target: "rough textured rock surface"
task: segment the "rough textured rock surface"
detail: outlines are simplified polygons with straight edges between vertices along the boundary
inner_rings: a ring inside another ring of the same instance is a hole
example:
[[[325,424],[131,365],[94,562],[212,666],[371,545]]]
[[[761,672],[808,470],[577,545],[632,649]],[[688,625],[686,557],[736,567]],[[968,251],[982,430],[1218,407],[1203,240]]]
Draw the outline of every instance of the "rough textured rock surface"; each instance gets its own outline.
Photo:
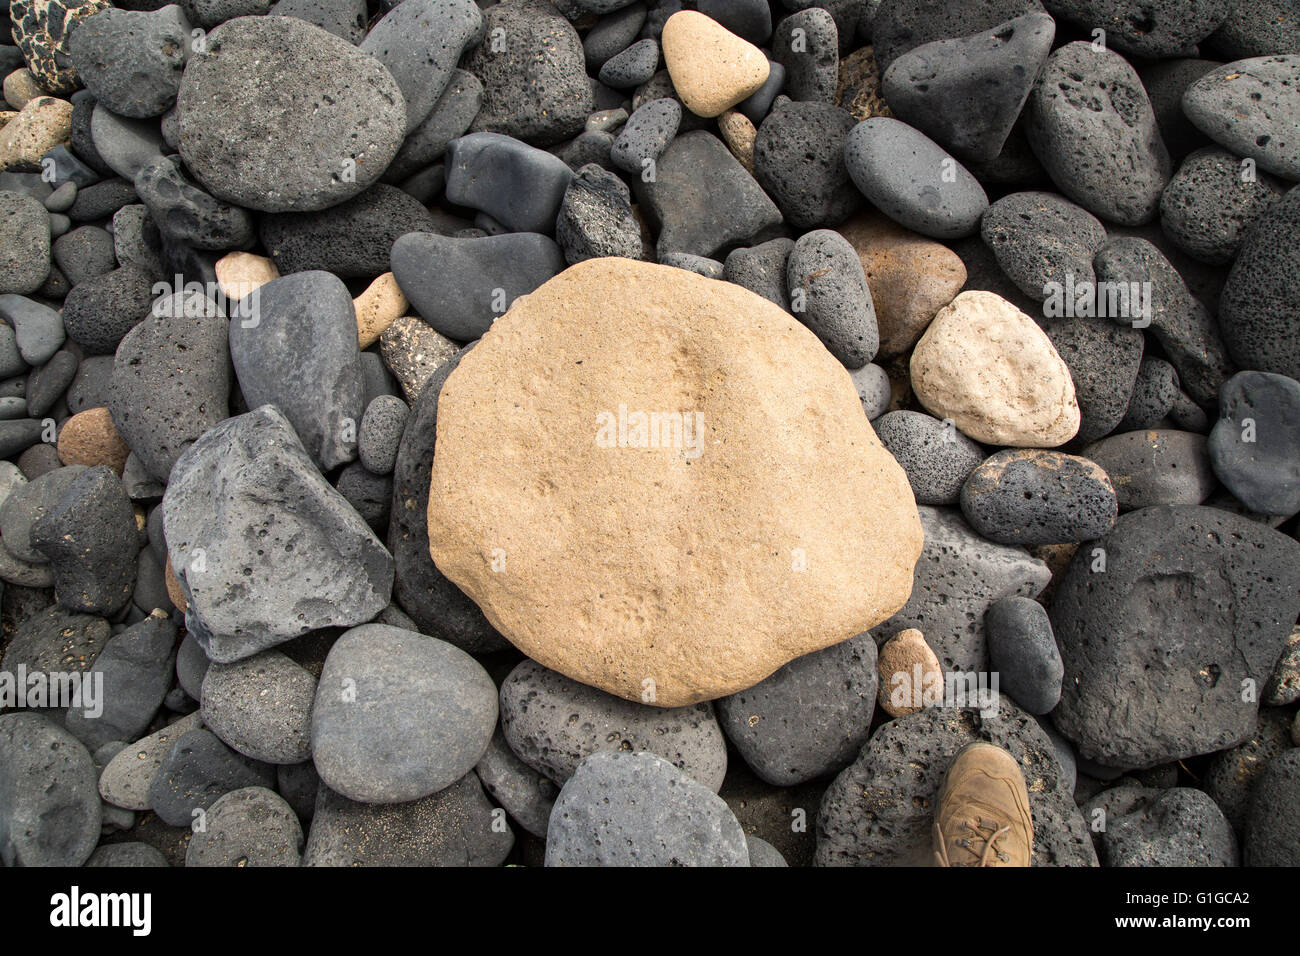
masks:
[[[1097,860],[1083,818],[1065,784],[1051,741],[1033,718],[1002,697],[996,715],[985,717],[977,709],[932,707],[895,720],[878,730],[856,761],[836,778],[824,795],[817,820],[816,864],[836,866],[932,866],[931,829],[937,792],[951,762],[961,748],[980,739],[1008,749],[1026,777],[1034,825],[1033,866],[1094,866]]]
[[[629,699],[672,706],[710,699],[750,686],[792,658],[850,638],[889,616],[903,603],[921,542],[910,489],[900,467],[880,448],[847,372],[794,317],[750,292],[678,269],[604,258],[575,265],[515,305],[464,358],[442,388],[429,508],[430,550],[439,569],[475,598],[493,625],[530,656],[554,670]],[[518,453],[540,441],[573,450],[562,460]],[[751,546],[718,548],[742,523]],[[544,382],[525,371],[524,352],[550,370]],[[822,409],[814,431],[805,429],[808,402]],[[750,400],[757,392],[774,396],[760,411]],[[479,440],[485,428],[498,437],[490,446]],[[848,511],[838,505],[847,497],[862,506]],[[574,558],[577,539],[590,560]],[[696,320],[682,321],[684,302]]]
[[[1240,742],[1256,729],[1257,698],[1243,700],[1242,683],[1248,677],[1263,687],[1283,647],[1300,606],[1294,583],[1300,573],[1300,545],[1265,526],[1221,510],[1194,506],[1147,508],[1124,516],[1094,548],[1079,550],[1058,585],[1050,611],[1065,667],[1062,701],[1053,715],[1057,728],[1078,747],[1080,755],[1110,767],[1140,768],[1223,749]]]

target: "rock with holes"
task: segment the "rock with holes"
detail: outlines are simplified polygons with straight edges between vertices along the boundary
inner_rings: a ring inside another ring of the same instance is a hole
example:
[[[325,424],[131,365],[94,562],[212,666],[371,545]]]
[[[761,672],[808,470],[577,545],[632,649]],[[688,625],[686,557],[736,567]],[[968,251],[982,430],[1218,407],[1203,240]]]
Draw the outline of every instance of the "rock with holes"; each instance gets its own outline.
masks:
[[[929,707],[881,726],[855,761],[833,781],[824,794],[818,814],[816,864],[826,866],[933,866],[931,830],[939,788],[954,757],[967,744],[983,739],[1006,749],[1015,758],[1026,778],[1034,826],[1033,866],[1096,866],[1096,856],[1084,821],[1059,766],[1052,742],[1032,717],[1003,696],[987,714],[972,708]]]
[[[1115,492],[1108,474],[1099,466],[1086,458],[1038,449],[1008,449],[992,455],[969,475],[961,491],[962,511],[975,530],[988,539],[1007,544],[1036,545],[1084,541],[1099,537],[1111,529],[1119,512]]]
[[[388,604],[394,575],[392,557],[349,504],[323,479],[284,415],[273,406],[263,406],[212,428],[182,455],[173,469],[162,505],[169,557],[187,606],[186,626],[214,662],[232,662],[322,626],[351,626],[371,619]]]
[[[1300,544],[1264,525],[1222,510],[1192,506],[1157,506],[1126,515],[1092,548],[1079,550],[1059,582],[1050,611],[1065,667],[1064,691],[1053,718],[1059,730],[1076,744],[1081,755],[1110,767],[1141,768],[1223,749],[1245,740],[1255,729],[1258,704],[1254,696],[1241,694],[1244,680],[1263,687],[1280,655],[1300,607]]]
[[[678,708],[664,708],[638,702],[627,701],[572,680],[527,659],[512,671],[501,686],[501,716],[505,739],[515,754],[531,767],[561,785],[570,778],[583,758],[601,750],[645,751],[658,755],[715,793],[721,787],[727,766],[726,745],[712,706],[706,702]]]

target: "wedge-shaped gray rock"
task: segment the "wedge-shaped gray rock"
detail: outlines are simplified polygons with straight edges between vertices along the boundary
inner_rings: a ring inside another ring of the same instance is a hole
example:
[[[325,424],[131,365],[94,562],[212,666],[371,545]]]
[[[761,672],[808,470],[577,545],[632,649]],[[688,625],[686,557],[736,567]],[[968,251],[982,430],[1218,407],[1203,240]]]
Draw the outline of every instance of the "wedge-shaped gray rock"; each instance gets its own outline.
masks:
[[[445,190],[448,201],[485,212],[511,232],[552,232],[560,205],[573,172],[559,157],[514,138],[494,132],[477,132],[453,140],[447,145]]]
[[[551,815],[547,836],[545,862],[546,866],[749,866],[749,854],[743,830],[725,801],[668,762],[652,754],[603,751],[584,759],[561,791]]]
[[[173,680],[178,629],[164,613],[158,611],[109,640],[88,673],[93,681],[102,680],[102,713],[88,713],[85,707],[70,706],[66,716],[66,727],[92,751],[112,741],[133,742],[142,736],[161,705]]]
[[[1100,217],[1122,225],[1141,225],[1156,216],[1161,193],[1171,174],[1170,158],[1159,131],[1152,106],[1137,72],[1119,54],[1074,41],[1051,54],[1025,109],[1030,146],[1060,191]]]
[[[384,624],[369,624],[348,631],[334,643],[325,662],[312,711],[312,758],[324,784],[349,799],[369,803],[395,803],[418,799],[446,788],[471,771],[488,747],[498,716],[496,688],[486,671],[465,652],[444,641]]]
[[[1035,720],[1002,696],[995,715],[987,716],[968,708],[931,707],[891,721],[878,730],[855,761],[834,780],[823,796],[818,816],[816,863],[823,866],[933,866],[931,828],[939,789],[949,766],[963,746],[981,739],[1009,750],[1026,778],[1034,827],[1033,866],[1096,866],[1097,860],[1084,820],[1074,801],[1049,738]]]
[[[983,615],[994,602],[1011,595],[1034,597],[1047,585],[1051,576],[1047,565],[1020,547],[992,543],[975,533],[957,510],[918,506],[924,537],[924,548],[915,568],[913,588],[908,602],[897,614],[872,630],[879,643],[907,628],[920,629],[946,671],[957,670],[965,672],[986,670],[988,658]]]
[[[356,459],[356,433],[364,410],[364,390],[355,313],[351,296],[343,282],[331,273],[310,270],[276,279],[254,291],[242,305],[248,316],[231,320],[229,331],[230,354],[244,398],[251,408],[274,403],[285,416],[318,466],[324,471]]]
[[[484,19],[478,6],[471,0],[414,0],[393,5],[391,10],[373,26],[359,48],[374,57],[392,73],[405,100],[407,113],[406,132],[412,131],[426,118],[444,91],[463,52],[483,39]]]
[[[232,662],[322,626],[351,626],[371,619],[388,604],[393,580],[393,560],[363,520],[318,472],[284,415],[272,406],[264,406],[215,426],[182,455],[172,473],[162,506],[169,557],[188,604],[186,624],[212,661]]]
[[[964,160],[985,161],[995,159],[1008,139],[1050,50],[1055,34],[1055,21],[1045,13],[1030,13],[974,35],[924,44],[897,58],[884,73],[882,91],[894,115],[909,123]]]
[[[575,681],[528,659],[520,663],[503,682],[500,695],[503,733],[509,746],[525,763],[560,784],[568,780],[585,757],[602,750],[646,751],[658,755],[714,793],[721,787],[727,766],[726,744],[709,702],[674,708],[655,707],[628,701]]]
[[[702,129],[676,136],[659,159],[649,182],[643,174],[632,183],[639,202],[658,230],[657,253],[684,252],[707,257],[730,245],[746,244],[759,233],[783,222],[779,209],[721,141]]]
[[[230,381],[227,321],[214,302],[197,293],[172,295],[157,301],[150,316],[134,327],[119,344],[114,361],[108,405],[115,427],[147,470],[156,479],[165,482],[179,455],[207,430],[227,418]]]
[[[565,268],[565,261],[559,246],[547,236],[532,232],[519,232],[476,238],[458,238],[420,232],[405,234],[393,244],[391,256],[392,271],[398,285],[422,318],[442,335],[464,343],[481,337],[497,317],[503,314],[518,297],[531,292]]]
[[[1220,750],[1245,740],[1256,729],[1258,696],[1242,692],[1248,680],[1263,688],[1300,610],[1300,544],[1262,524],[1221,510],[1196,506],[1158,506],[1124,515],[1109,534],[1077,554],[1058,585],[1050,613],[1065,668],[1062,698],[1053,715],[1057,728],[1077,745],[1080,755],[1109,767],[1142,768]]]

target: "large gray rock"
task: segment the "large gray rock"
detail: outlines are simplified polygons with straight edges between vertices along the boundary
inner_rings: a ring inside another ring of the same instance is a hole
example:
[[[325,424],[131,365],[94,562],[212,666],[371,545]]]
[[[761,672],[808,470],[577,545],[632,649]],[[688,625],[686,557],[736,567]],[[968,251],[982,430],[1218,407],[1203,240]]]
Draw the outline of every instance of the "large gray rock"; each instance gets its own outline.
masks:
[[[1051,575],[1047,565],[1020,547],[995,544],[977,535],[956,510],[918,506],[925,543],[915,568],[913,588],[907,604],[890,619],[871,630],[879,644],[907,627],[922,631],[945,671],[984,671],[988,658],[983,618],[990,605],[1009,595],[1035,596],[1048,584]]]
[[[818,815],[816,864],[826,866],[930,866],[933,860],[931,830],[939,788],[953,759],[965,745],[982,739],[1009,750],[1025,775],[1034,827],[1033,866],[1096,866],[1096,857],[1082,817],[1067,786],[1052,743],[1036,721],[1004,697],[992,717],[967,708],[930,707],[883,725],[863,749],[857,760],[840,774],[825,792]]]
[[[1104,827],[1095,833],[1099,856],[1104,865],[1112,867],[1230,867],[1239,865],[1238,842],[1222,811],[1204,791],[1185,787],[1158,789],[1132,785],[1121,785],[1099,794],[1083,808],[1089,820],[1104,821]]]
[[[171,107],[175,100],[191,44],[187,26],[177,6],[166,10],[124,10],[111,7],[78,23],[77,28],[68,38],[68,55],[78,77],[99,102],[119,115],[138,118],[158,116]]]
[[[0,860],[7,866],[81,866],[89,858],[100,838],[102,805],[96,786],[96,773],[90,753],[74,736],[37,714],[23,712],[0,715]]]
[[[344,633],[332,646],[324,664],[311,716],[311,755],[324,784],[351,800],[369,803],[395,803],[418,799],[449,787],[472,770],[486,750],[498,717],[497,691],[486,671],[464,651],[438,639],[383,624],[367,624]]]
[[[342,280],[330,273],[311,270],[275,279],[251,293],[251,317],[231,320],[229,328],[230,355],[246,403],[251,408],[273,403],[285,416],[322,472],[356,459],[356,434],[365,407],[356,318],[352,298]]]
[[[229,663],[321,627],[354,625],[373,618],[388,604],[393,580],[393,559],[355,511],[321,476],[285,417],[274,406],[263,406],[212,428],[178,459],[162,503],[168,551],[176,577],[188,603],[186,625],[212,660]]]
[[[407,127],[407,108],[397,82],[384,65],[341,38],[293,17],[242,17],[220,25],[208,35],[205,50],[190,56],[176,101],[181,153],[187,167],[214,196],[238,205],[270,212],[321,209],[352,197],[375,181],[399,150]]]
[[[868,633],[830,647],[795,659],[755,686],[717,701],[720,722],[729,739],[760,778],[776,786],[792,786],[840,770],[851,761],[868,738],[875,706],[878,678],[876,644]]]
[[[1066,195],[1100,217],[1124,225],[1140,225],[1156,216],[1161,193],[1171,175],[1170,157],[1162,141],[1150,101],[1136,72],[1119,54],[1076,41],[1056,50],[1049,58],[1037,85],[1031,93],[1025,111],[1029,143],[1058,188]]]
[[[602,750],[646,751],[664,759],[715,793],[721,787],[727,766],[726,744],[710,703],[706,702],[677,708],[661,708],[628,701],[580,683],[530,660],[523,660],[507,677],[500,690],[502,726],[506,742],[522,761],[561,785],[568,780],[585,757]]]
[[[1075,743],[1083,757],[1115,768],[1141,768],[1223,749],[1245,740],[1256,728],[1258,695],[1243,693],[1249,679],[1259,688],[1267,681],[1300,609],[1300,544],[1266,526],[1227,512],[1198,506],[1158,507],[1125,514],[1108,535],[1077,553],[1058,585],[1050,612],[1065,668],[1062,699],[1053,715],[1058,730]]]
[[[749,866],[749,854],[742,828],[722,798],[654,754],[601,751],[585,759],[562,789],[551,815],[547,836],[546,866]]]

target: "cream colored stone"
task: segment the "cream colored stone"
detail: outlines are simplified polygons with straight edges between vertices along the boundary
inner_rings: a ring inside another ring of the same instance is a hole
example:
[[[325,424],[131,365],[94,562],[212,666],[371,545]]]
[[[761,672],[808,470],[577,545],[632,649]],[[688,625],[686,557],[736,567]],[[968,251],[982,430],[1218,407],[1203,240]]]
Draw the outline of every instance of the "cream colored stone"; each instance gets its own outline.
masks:
[[[925,706],[943,701],[944,678],[939,660],[918,629],[905,629],[889,639],[881,648],[878,658],[879,683],[878,688],[878,703],[893,718],[923,710]]]
[[[360,348],[364,349],[372,345],[393,322],[404,314],[410,305],[398,285],[392,272],[388,272],[378,276],[354,302]]]
[[[910,364],[913,390],[921,403],[938,418],[951,419],[960,431],[980,442],[998,446],[1051,448],[1065,443],[1079,431],[1080,412],[1069,370],[1042,329],[1028,316],[1000,296],[986,291],[969,291],[958,296],[936,316],[914,350]]]
[[[766,57],[759,48],[732,33],[713,19],[699,12],[686,10],[673,14],[664,25],[661,42],[665,63],[675,89],[686,107],[701,117],[715,117],[744,100],[758,90],[767,79],[770,67]]]
[[[251,253],[238,251],[228,253],[216,262],[214,267],[219,287],[222,293],[228,300],[237,301],[269,282],[280,277],[277,267],[271,259]]]
[[[21,110],[29,101],[44,94],[31,72],[24,67],[13,71],[4,77],[3,84],[3,95],[6,102],[15,110]]]
[[[752,175],[755,171],[754,164],[754,150],[756,134],[756,127],[748,118],[739,112],[726,111],[718,119],[718,127],[723,139],[742,166]]]
[[[72,103],[51,96],[39,96],[26,103],[17,115],[0,130],[0,170],[39,171],[41,158],[52,148],[68,141],[71,131]]]
[[[809,330],[784,310],[741,287],[670,267],[606,257],[577,264],[515,303],[462,359],[441,390],[428,517],[431,554],[438,568],[478,603],[497,630],[543,665],[629,700],[677,707],[750,687],[793,658],[843,641],[888,618],[907,601],[923,537],[906,475],[875,437],[847,371]],[[660,416],[653,440],[637,413]]]
[[[166,561],[164,572],[164,581],[168,596],[174,606],[183,613],[187,610],[188,602],[171,563],[170,556]]]
[[[967,282],[967,271],[960,257],[941,243],[906,229],[877,211],[870,211],[857,216],[837,228],[857,252],[870,288],[880,336],[880,344],[877,361],[886,360],[909,351],[941,308],[950,303]]]

